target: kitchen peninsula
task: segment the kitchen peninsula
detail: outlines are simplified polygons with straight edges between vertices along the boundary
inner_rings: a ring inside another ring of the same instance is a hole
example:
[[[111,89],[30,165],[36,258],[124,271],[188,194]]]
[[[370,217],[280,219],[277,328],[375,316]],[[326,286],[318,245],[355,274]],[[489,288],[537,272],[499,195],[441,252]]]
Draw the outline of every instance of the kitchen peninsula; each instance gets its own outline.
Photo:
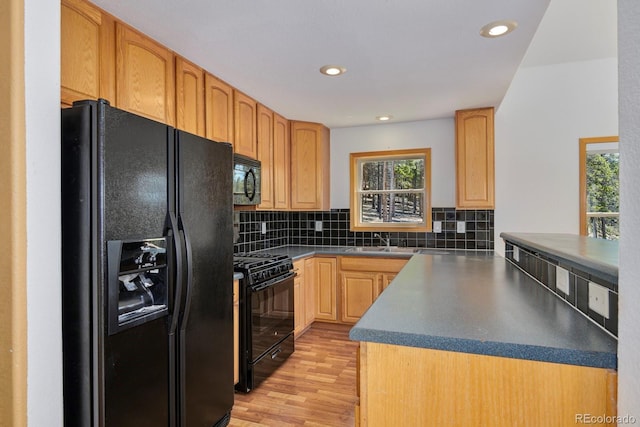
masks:
[[[455,254],[443,255],[415,254],[393,281],[350,332],[350,338],[361,342],[359,357],[359,405],[356,416],[362,426],[418,425],[573,425],[580,414],[616,415],[616,339],[502,257],[485,254]]]

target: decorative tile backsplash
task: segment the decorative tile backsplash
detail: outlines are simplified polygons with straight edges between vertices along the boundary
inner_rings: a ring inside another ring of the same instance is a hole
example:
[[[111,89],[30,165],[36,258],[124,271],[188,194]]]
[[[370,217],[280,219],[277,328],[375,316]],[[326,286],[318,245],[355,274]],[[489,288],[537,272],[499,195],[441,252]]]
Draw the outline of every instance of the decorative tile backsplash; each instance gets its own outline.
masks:
[[[597,324],[612,334],[617,337],[618,331],[618,285],[595,275],[584,272],[546,254],[535,252],[518,246],[509,241],[505,243],[505,256],[508,260],[535,279],[538,283],[547,288]],[[590,282],[600,286],[604,292],[608,293],[608,318],[589,308],[589,294]],[[558,271],[565,275],[566,282],[562,287],[557,276]]]
[[[271,248],[286,245],[358,246],[382,245],[381,240],[374,236],[377,232],[350,232],[350,209],[334,209],[330,211],[307,212],[237,211],[235,221],[236,235],[234,252],[246,252]],[[427,232],[379,232],[384,238],[389,238],[392,246],[424,247],[431,248],[494,250],[494,210],[457,210],[453,208],[432,208],[432,221],[441,221],[442,233]],[[457,233],[457,221],[464,221],[466,232]]]

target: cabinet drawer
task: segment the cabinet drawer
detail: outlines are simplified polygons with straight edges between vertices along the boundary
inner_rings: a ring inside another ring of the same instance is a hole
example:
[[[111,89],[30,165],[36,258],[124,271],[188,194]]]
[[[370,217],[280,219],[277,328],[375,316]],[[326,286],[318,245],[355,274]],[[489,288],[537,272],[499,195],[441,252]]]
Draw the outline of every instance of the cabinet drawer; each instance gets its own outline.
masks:
[[[339,269],[342,270],[356,271],[375,272],[387,272],[396,273],[400,271],[408,261],[408,259],[394,258],[362,257],[339,257],[340,266]]]

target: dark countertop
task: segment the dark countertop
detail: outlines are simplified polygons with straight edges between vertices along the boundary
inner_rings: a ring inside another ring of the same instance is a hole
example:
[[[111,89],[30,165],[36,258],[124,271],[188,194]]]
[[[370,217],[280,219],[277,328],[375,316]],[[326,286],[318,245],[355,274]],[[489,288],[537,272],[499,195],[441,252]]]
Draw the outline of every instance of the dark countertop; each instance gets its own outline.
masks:
[[[290,256],[294,261],[304,258],[314,256],[347,256],[370,257],[397,258],[409,259],[415,254],[412,252],[358,252],[352,251],[353,246],[295,246],[291,245],[265,249],[258,252],[267,252],[279,255],[282,254]],[[401,248],[404,249],[416,249],[424,253],[441,253],[445,252],[449,253],[464,254],[493,253],[493,251],[444,249],[430,248]]]
[[[523,359],[548,362],[616,369],[617,365],[617,341],[563,301],[501,257],[489,254],[418,255],[411,259],[350,332],[350,338],[356,340]]]
[[[564,261],[569,265],[614,283],[618,283],[618,242],[578,235],[568,234],[540,233],[513,233],[501,232],[500,237],[506,241],[510,241],[530,250],[546,254],[558,260]]]

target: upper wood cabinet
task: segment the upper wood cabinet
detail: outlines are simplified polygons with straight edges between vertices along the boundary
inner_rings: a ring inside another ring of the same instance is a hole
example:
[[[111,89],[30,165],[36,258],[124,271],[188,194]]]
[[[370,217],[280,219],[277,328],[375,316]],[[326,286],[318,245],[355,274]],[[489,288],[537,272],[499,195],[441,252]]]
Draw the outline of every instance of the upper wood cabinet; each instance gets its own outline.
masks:
[[[174,56],[171,51],[147,37],[123,24],[117,22],[116,29],[116,107],[168,124],[175,127],[175,73]]]
[[[115,22],[112,17],[90,4],[79,0],[62,0],[61,5],[61,66],[60,70],[61,88],[61,102],[63,106],[70,106],[75,101],[86,99],[93,99],[104,98],[113,104],[115,99]]]
[[[234,107],[233,88],[228,84],[208,73],[205,73],[205,107],[206,137],[217,142],[234,142],[234,126],[233,111]]]
[[[180,57],[176,57],[176,128],[201,136],[205,137],[205,114],[204,91],[204,73],[202,69],[196,65]]]
[[[274,133],[273,128],[274,119],[273,112],[265,106],[257,104],[257,158],[261,163],[261,202],[258,206],[259,209],[274,209],[274,192],[273,179],[274,175],[273,140]]]
[[[288,120],[260,104],[257,105],[257,140],[258,158],[261,162],[261,179],[262,203],[257,207],[261,209],[276,209],[283,210],[289,208],[290,149],[289,126]]]
[[[290,133],[289,122],[290,121],[274,112],[273,161],[273,177],[274,199],[274,209],[290,209]]]
[[[256,101],[239,91],[234,90],[234,124],[235,136],[233,144],[236,153],[255,159],[257,158],[256,128],[257,120],[257,105]]]
[[[291,209],[304,210],[328,210],[330,202],[329,198],[330,164],[329,130],[323,124],[295,121],[291,121]]]
[[[495,209],[494,194],[495,190],[494,173],[494,107],[487,108],[456,111],[456,168],[457,190],[457,209]]]

